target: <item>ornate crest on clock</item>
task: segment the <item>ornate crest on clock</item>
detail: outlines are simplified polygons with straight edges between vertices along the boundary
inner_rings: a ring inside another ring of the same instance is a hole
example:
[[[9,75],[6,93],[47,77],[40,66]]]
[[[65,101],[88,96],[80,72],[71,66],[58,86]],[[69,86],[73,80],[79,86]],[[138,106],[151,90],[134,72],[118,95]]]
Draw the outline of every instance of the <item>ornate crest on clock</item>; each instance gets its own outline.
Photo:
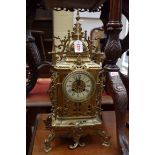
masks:
[[[100,75],[101,70],[100,59],[101,53],[94,51],[98,47],[93,46],[91,41],[87,35],[87,31],[82,32],[81,24],[79,22],[80,17],[78,11],[76,19],[76,23],[73,28],[73,32],[68,31],[68,36],[61,40],[59,37],[53,37],[61,42],[59,45],[55,45],[52,54],[52,71],[51,82],[49,90],[49,94],[52,105],[51,112],[45,122],[46,128],[50,130],[50,133],[48,137],[44,142],[44,148],[45,152],[51,151],[51,143],[55,137],[63,135],[73,138],[74,143],[68,147],[71,149],[73,149],[79,146],[84,146],[85,144],[81,142],[81,137],[85,137],[86,135],[90,134],[101,135],[102,145],[106,146],[110,146],[110,137],[103,129],[102,115],[101,108],[101,98],[103,83],[103,78],[101,73]]]

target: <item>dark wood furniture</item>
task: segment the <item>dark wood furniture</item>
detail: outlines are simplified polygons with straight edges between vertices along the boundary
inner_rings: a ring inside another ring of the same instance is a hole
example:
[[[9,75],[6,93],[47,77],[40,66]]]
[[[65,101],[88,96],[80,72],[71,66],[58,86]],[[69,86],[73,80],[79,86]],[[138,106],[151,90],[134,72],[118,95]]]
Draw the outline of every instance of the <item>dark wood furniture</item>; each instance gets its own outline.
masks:
[[[32,34],[35,38],[35,41],[40,52],[40,54],[42,61],[51,61],[51,54],[50,56],[48,52],[51,52],[53,43],[53,12],[49,10],[41,9],[37,8],[39,9],[36,9],[36,14],[34,19],[31,25]]]
[[[26,77],[27,81],[26,86],[26,94],[27,94],[32,90],[36,83],[38,77],[50,77],[50,73],[51,55],[48,53],[52,51],[53,39],[53,12],[50,10],[45,9],[41,4],[41,0],[35,1],[37,0],[27,0],[26,3],[26,71]]]
[[[126,89],[122,81],[119,73],[119,69],[116,65],[117,59],[121,56],[122,52],[121,51],[121,47],[119,38],[119,34],[121,30],[122,25],[121,22],[121,13],[122,9],[121,7],[122,1],[120,0],[110,0],[110,8],[109,17],[107,25],[108,40],[104,51],[106,56],[106,62],[104,68],[104,69],[106,73],[107,86],[107,90],[112,97],[114,101],[116,117],[116,125],[117,135],[117,139],[120,145],[120,149],[121,149],[123,155],[128,155],[129,153],[128,141],[125,135],[125,130],[124,132],[126,121],[125,122],[125,117],[128,101],[128,99]],[[112,74],[115,73],[115,75]]]
[[[74,150],[70,150],[68,149],[66,144],[70,144],[72,141],[73,140],[63,137],[61,137],[51,144],[55,146],[52,151],[52,155],[56,155],[60,154],[67,155],[71,154],[71,153],[75,155],[83,155],[87,154],[92,155],[99,155],[103,154],[110,155],[120,155],[119,149],[117,143],[116,132],[115,127],[116,129],[115,116],[114,112],[103,112],[103,116],[104,124],[103,128],[105,128],[110,133],[112,138],[111,141],[111,146],[108,148],[101,146],[100,139],[97,138],[93,136],[87,136],[85,139],[86,143],[89,144],[84,147],[80,147]],[[51,152],[47,153],[46,154],[43,150],[43,141],[44,137],[48,135],[49,131],[45,129],[45,127],[43,121],[46,119],[47,115],[48,114],[39,114],[37,116],[34,130],[28,155],[46,155],[51,154]],[[126,133],[128,137],[128,131],[126,128]]]

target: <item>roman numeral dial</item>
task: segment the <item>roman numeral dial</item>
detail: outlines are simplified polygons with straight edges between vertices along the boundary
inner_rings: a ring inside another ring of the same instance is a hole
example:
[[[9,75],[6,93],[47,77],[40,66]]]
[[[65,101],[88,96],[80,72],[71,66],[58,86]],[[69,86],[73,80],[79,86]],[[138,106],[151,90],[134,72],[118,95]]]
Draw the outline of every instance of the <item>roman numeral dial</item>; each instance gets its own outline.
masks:
[[[72,101],[79,102],[83,102],[89,99],[94,92],[95,86],[95,82],[94,78],[89,72],[83,71],[73,71],[73,72],[67,75],[63,82],[63,91],[67,98],[71,100]]]

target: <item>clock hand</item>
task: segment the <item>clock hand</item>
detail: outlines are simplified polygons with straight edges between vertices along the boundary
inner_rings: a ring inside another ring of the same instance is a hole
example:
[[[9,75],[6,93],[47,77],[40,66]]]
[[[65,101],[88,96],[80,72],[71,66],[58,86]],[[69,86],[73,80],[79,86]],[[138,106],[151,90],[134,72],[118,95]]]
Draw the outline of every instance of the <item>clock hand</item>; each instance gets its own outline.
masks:
[[[79,74],[78,79],[78,83],[80,86],[81,82],[81,76]]]
[[[78,87],[79,83],[78,81],[78,77],[76,75],[75,79],[76,85],[75,86],[75,90],[78,91]]]

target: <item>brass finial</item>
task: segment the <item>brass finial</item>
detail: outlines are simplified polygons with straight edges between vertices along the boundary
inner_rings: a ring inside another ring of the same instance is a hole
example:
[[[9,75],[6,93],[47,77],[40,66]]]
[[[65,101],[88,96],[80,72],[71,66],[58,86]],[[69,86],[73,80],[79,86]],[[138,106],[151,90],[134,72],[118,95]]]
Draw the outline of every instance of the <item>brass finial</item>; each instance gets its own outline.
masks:
[[[79,14],[79,10],[77,10],[77,12],[76,23],[74,25],[72,34],[72,38],[78,39],[79,40],[83,35],[81,24],[79,22],[80,18]]]
[[[79,14],[79,10],[77,10],[77,15],[76,19],[78,22],[80,18]]]

